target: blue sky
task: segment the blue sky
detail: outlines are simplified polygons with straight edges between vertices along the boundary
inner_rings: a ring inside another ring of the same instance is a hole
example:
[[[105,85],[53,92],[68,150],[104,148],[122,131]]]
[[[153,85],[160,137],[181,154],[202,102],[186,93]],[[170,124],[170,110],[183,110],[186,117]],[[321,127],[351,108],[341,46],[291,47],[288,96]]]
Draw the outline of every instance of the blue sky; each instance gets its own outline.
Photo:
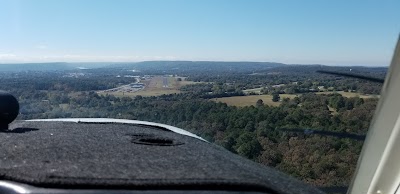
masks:
[[[15,62],[39,62],[62,61],[71,62],[104,61],[184,60],[252,61],[269,61],[298,64],[359,65],[389,65],[400,31],[400,1],[353,1],[343,0],[321,1],[295,0],[291,1],[245,0],[113,0],[0,0],[0,63]]]

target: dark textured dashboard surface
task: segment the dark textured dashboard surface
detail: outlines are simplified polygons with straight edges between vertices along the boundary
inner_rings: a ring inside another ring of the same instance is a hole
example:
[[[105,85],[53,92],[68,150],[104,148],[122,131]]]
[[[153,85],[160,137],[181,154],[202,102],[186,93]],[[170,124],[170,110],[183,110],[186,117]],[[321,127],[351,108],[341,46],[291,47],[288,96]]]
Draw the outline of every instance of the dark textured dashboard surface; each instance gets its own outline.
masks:
[[[319,193],[321,192],[273,169],[265,167],[231,153],[216,145],[194,138],[178,134],[161,128],[148,126],[116,123],[87,123],[28,121],[17,121],[10,125],[10,130],[0,132],[0,179],[14,181],[41,187],[88,189],[136,189],[143,190],[150,189],[161,190],[165,189],[208,190],[258,191],[270,193]]]

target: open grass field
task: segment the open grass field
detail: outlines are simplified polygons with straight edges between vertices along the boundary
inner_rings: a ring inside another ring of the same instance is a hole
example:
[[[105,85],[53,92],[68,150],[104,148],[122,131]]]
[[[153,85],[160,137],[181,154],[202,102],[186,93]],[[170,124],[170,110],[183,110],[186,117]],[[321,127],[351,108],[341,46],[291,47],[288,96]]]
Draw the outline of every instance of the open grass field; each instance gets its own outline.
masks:
[[[246,94],[253,92],[257,94],[260,94],[262,89],[264,88],[253,88],[255,89],[250,89],[244,90],[242,91]]]
[[[379,95],[364,95],[359,93],[353,92],[337,91],[339,92],[318,92],[315,94],[331,94],[336,93],[340,94],[344,97],[350,98],[352,97],[369,98],[379,98]]]
[[[229,97],[217,98],[211,99],[212,101],[225,103],[231,106],[236,106],[241,107],[254,105],[255,106],[258,99],[262,99],[264,103],[265,104],[271,106],[279,106],[281,102],[273,102],[272,99],[272,95],[252,95],[248,96],[239,96]],[[358,93],[340,91],[335,93],[341,94],[344,97],[348,97],[348,98],[357,96],[361,98],[379,98],[379,95],[365,95]],[[297,96],[299,96],[302,94],[280,94],[281,100],[284,98],[289,98],[291,99]],[[316,94],[332,94],[336,92],[317,92]],[[333,114],[337,111],[329,109],[333,112]]]
[[[338,113],[335,108],[328,106],[327,106],[332,115],[337,115]]]
[[[236,96],[232,97],[216,98],[210,100],[217,102],[222,102],[227,104],[231,106],[237,106],[241,107],[254,105],[255,106],[257,101],[260,99],[263,100],[264,104],[271,106],[279,106],[280,104],[280,102],[273,102],[272,99],[272,95],[252,95],[248,96]],[[282,94],[280,95],[281,99],[286,98],[293,98],[297,96],[296,94]]]
[[[69,108],[69,104],[59,104],[59,106],[60,108],[65,110]]]
[[[165,94],[169,94],[182,93],[179,89],[181,86],[200,83],[200,82],[185,81],[183,78],[182,81],[177,81],[177,77],[167,77],[165,78],[161,76],[157,76],[155,77],[154,77],[149,80],[145,80],[140,83],[145,83],[145,88],[142,90],[135,92],[124,92],[118,91],[116,92],[100,93],[104,95],[107,94],[113,95],[119,97],[132,97],[140,95],[143,96],[159,96]],[[164,87],[164,79],[167,79],[168,85],[168,87]]]

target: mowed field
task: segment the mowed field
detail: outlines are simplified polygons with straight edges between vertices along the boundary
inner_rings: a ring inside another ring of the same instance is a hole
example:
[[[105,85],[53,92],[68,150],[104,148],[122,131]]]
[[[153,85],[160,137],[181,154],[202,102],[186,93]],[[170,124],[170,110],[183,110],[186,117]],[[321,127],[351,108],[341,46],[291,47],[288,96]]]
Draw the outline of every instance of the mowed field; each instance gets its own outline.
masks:
[[[272,99],[272,95],[252,95],[248,96],[236,96],[232,97],[216,98],[210,100],[217,102],[222,102],[227,104],[231,106],[237,106],[241,107],[254,105],[255,106],[257,101],[260,99],[263,100],[264,104],[271,106],[279,106],[280,104],[280,102],[273,102]],[[291,99],[297,96],[299,96],[295,94],[280,94],[281,99],[286,98],[291,98]]]
[[[253,92],[257,94],[260,94],[262,89],[264,88],[253,88],[255,89],[250,89],[244,90],[242,91],[246,94]]]
[[[180,93],[182,92],[178,89],[182,86],[192,84],[201,83],[199,82],[185,81],[183,78],[182,81],[177,81],[177,77],[168,77],[164,78],[163,76],[158,76],[154,77],[149,80],[145,80],[140,83],[145,83],[145,88],[142,90],[135,92],[116,92],[102,93],[104,94],[108,94],[113,95],[119,97],[132,97],[140,95],[143,96],[159,96],[165,94],[171,94]],[[168,87],[164,87],[164,79],[167,79],[168,85]]]
[[[347,92],[343,91],[339,91],[337,92],[318,92],[315,94],[331,94],[336,93],[340,94],[344,97],[350,98],[352,97],[369,98],[378,98],[381,96],[379,95],[366,95],[355,92]]]
[[[239,96],[229,97],[217,98],[211,99],[212,101],[225,103],[231,106],[236,106],[241,107],[254,105],[254,107],[259,99],[263,100],[264,104],[271,106],[279,106],[281,102],[273,102],[272,99],[272,95],[251,95],[249,96]],[[379,95],[364,95],[359,93],[349,92],[340,91],[338,92],[318,92],[315,94],[327,94],[338,93],[342,95],[344,97],[350,98],[350,97],[371,98],[379,98]],[[281,100],[284,98],[289,98],[291,99],[297,96],[302,95],[300,94],[280,94]]]

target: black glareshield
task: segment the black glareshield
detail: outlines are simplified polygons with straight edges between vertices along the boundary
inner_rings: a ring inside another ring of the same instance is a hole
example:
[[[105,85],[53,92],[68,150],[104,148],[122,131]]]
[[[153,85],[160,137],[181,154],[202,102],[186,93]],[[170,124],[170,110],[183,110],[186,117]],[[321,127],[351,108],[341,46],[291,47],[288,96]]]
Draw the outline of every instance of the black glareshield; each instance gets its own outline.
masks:
[[[19,104],[17,100],[14,96],[9,93],[5,91],[0,90],[0,130],[2,129],[6,129],[8,128],[8,124],[15,120],[19,113]]]

